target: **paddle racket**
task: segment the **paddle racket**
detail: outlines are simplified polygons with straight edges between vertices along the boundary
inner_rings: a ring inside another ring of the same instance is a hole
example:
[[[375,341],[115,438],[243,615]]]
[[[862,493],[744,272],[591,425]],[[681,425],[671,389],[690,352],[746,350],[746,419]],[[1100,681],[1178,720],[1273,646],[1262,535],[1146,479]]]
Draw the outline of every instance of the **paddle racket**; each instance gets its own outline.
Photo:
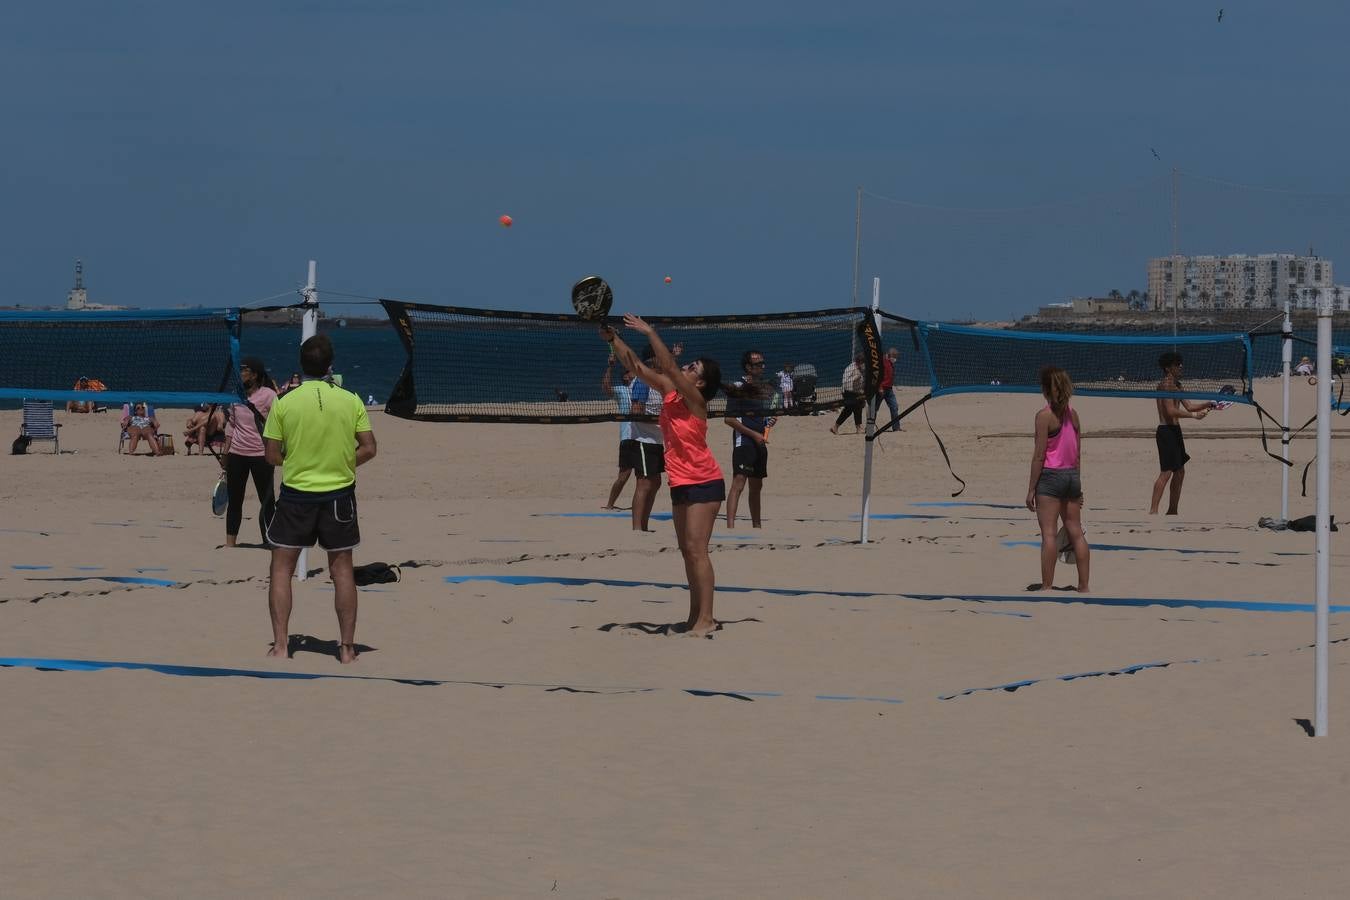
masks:
[[[211,506],[213,515],[217,517],[221,517],[225,515],[228,505],[228,493],[227,478],[226,474],[222,472],[213,490],[211,500]]]
[[[593,321],[601,321],[609,314],[613,301],[613,292],[604,279],[597,275],[589,275],[581,279],[573,286],[571,294],[572,304],[577,315],[584,320]]]

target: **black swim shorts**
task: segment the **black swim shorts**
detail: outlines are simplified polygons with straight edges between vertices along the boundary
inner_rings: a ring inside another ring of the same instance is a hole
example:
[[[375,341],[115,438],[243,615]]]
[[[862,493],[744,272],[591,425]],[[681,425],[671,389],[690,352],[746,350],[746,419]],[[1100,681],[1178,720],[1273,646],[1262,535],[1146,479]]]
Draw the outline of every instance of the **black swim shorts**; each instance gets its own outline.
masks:
[[[768,445],[748,440],[733,449],[732,468],[735,473],[749,477],[761,479],[767,477]]]
[[[639,442],[635,439],[625,439],[620,441],[619,446],[618,465],[620,469],[632,469],[636,468],[639,461],[638,452],[638,446]]]
[[[355,488],[324,495],[306,494],[283,486],[273,516],[267,527],[267,541],[275,546],[295,549],[310,547],[317,542],[324,550],[333,551],[352,549],[360,544]]]
[[[720,502],[725,500],[725,484],[723,480],[719,479],[714,481],[689,485],[671,486],[670,492],[672,505],[681,505],[708,502]]]
[[[1160,471],[1177,471],[1182,469],[1190,458],[1185,449],[1184,440],[1180,424],[1159,424],[1156,431],[1156,441],[1159,459]]]

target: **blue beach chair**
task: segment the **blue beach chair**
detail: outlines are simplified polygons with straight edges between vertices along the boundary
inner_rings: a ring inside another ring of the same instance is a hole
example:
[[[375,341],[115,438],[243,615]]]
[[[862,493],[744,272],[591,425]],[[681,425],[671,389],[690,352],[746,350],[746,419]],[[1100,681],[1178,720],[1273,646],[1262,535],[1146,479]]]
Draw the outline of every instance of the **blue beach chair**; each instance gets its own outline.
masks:
[[[53,405],[52,401],[23,399],[23,420],[21,426],[21,436],[33,441],[50,441],[54,443],[54,452],[59,455],[59,429],[61,425],[54,422]]]

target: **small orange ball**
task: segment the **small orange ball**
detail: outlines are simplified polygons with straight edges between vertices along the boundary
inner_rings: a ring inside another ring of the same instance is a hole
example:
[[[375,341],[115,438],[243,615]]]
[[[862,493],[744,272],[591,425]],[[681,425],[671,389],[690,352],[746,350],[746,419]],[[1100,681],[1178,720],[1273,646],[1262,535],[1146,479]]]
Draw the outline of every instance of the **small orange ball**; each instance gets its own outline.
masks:
[[[501,225],[506,228],[510,228],[513,223],[513,218],[509,215],[503,215],[498,219]]]
[[[667,284],[668,284],[672,283],[672,279],[670,276],[666,276],[663,281]]]

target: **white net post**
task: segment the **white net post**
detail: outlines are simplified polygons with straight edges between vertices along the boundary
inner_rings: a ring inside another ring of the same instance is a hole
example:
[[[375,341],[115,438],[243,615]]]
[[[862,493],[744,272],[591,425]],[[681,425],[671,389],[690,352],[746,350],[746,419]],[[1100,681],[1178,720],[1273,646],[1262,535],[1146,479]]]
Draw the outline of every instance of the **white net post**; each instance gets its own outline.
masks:
[[[1315,697],[1314,736],[1325,736],[1328,731],[1329,632],[1330,485],[1332,366],[1332,299],[1324,292],[1318,306],[1317,333],[1316,405],[1317,421],[1316,575],[1315,648]]]
[[[1280,522],[1288,522],[1289,515],[1290,441],[1290,383],[1292,352],[1292,322],[1290,314],[1290,304],[1286,301],[1284,305],[1284,317],[1282,327],[1282,416],[1281,456],[1287,464],[1281,467],[1281,491]]]
[[[302,317],[302,326],[301,343],[317,334],[318,312],[318,297],[316,279],[316,261],[310,260],[308,264],[308,276],[304,294],[305,307]],[[308,551],[306,547],[300,551],[297,568],[297,577],[303,581],[308,579]]]
[[[860,544],[867,544],[869,539],[870,491],[871,487],[876,414],[881,400],[879,391],[867,400],[866,440],[865,440],[861,519]],[[879,308],[879,290],[880,278],[873,278],[872,310],[878,333],[878,341],[880,341],[881,321],[876,314]]]

